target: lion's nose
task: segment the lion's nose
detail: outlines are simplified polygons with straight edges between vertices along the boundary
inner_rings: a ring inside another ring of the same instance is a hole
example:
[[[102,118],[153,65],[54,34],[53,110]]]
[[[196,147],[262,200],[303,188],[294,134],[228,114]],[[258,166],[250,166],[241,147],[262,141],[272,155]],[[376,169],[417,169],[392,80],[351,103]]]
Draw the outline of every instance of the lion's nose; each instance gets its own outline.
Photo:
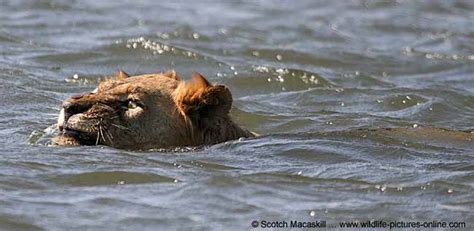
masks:
[[[77,96],[73,96],[63,102],[62,106],[66,115],[72,115],[76,114],[81,113],[89,109],[91,105],[87,100],[80,100],[85,96],[79,95]]]
[[[58,127],[61,132],[65,127],[69,118],[74,115],[77,114],[87,111],[91,106],[91,104],[87,101],[89,100],[81,100],[85,96],[80,95],[76,96],[73,96],[63,102],[62,107],[58,120]]]
[[[76,114],[73,112],[77,110],[77,108],[74,104],[74,103],[69,100],[67,100],[63,102],[62,107],[66,113],[72,114]]]

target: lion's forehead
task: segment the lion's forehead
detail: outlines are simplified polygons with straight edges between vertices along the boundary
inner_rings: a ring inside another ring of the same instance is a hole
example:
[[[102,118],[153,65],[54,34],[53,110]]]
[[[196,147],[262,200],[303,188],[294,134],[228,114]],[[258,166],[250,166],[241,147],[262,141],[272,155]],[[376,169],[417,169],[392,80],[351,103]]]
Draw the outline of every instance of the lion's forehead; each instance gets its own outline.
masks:
[[[100,83],[98,87],[99,92],[116,95],[121,94],[135,94],[139,93],[150,94],[170,95],[176,88],[179,82],[173,79],[160,77],[160,75],[142,75],[128,78],[124,80],[107,80]]]

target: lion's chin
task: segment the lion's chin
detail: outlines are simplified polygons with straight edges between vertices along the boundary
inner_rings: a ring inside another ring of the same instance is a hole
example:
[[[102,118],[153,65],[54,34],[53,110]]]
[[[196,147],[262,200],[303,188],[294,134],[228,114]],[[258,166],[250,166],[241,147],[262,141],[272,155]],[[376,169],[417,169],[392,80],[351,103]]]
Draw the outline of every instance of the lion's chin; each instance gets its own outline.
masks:
[[[65,146],[69,146],[90,145],[96,145],[97,143],[96,137],[88,136],[87,137],[84,133],[80,133],[76,131],[66,131],[52,138],[52,141],[53,145]]]
[[[78,139],[73,136],[68,135],[64,134],[61,134],[52,138],[52,143],[53,145],[64,146],[79,146],[83,144]]]

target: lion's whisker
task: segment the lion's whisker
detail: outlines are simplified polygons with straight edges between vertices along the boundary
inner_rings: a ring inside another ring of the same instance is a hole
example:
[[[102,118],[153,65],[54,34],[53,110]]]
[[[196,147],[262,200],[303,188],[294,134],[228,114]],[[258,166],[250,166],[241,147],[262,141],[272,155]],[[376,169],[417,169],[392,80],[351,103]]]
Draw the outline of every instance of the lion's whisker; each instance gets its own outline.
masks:
[[[94,145],[98,145],[100,137],[100,133],[99,133],[101,129],[100,125],[99,128],[99,130],[97,132],[96,144]]]
[[[111,146],[113,143],[113,138],[110,132],[110,130],[109,132],[106,128],[105,130],[105,136],[104,137],[108,138],[108,139],[110,143]]]
[[[104,141],[105,144],[105,138],[103,134],[102,127],[103,126],[99,126],[99,129],[100,135]]]
[[[111,125],[121,129],[127,130],[131,130],[131,129],[121,125],[116,125],[118,124],[111,123]]]

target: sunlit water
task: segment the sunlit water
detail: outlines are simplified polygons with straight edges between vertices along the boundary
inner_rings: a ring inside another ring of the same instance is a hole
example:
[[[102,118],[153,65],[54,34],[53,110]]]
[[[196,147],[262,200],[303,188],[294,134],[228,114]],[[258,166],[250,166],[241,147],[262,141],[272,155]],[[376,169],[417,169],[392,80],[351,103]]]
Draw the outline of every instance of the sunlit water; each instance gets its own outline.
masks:
[[[85,230],[154,230],[177,229],[215,230],[250,229],[251,220],[325,220],[333,226],[340,221],[365,220],[424,220],[465,221],[473,228],[474,147],[473,143],[443,144],[390,138],[347,132],[357,128],[433,126],[462,130],[474,130],[474,5],[472,1],[232,1],[221,3],[204,1],[168,2],[146,0],[129,3],[118,1],[12,1],[0,2],[0,225],[1,230]],[[164,71],[172,68],[185,78],[193,71],[199,71],[209,79],[230,86],[235,100],[232,115],[238,123],[265,136],[254,139],[235,141],[197,149],[185,148],[174,150],[126,151],[105,147],[48,147],[48,140],[55,132],[54,124],[61,102],[70,95],[92,90],[101,77],[122,69],[132,74]]]

